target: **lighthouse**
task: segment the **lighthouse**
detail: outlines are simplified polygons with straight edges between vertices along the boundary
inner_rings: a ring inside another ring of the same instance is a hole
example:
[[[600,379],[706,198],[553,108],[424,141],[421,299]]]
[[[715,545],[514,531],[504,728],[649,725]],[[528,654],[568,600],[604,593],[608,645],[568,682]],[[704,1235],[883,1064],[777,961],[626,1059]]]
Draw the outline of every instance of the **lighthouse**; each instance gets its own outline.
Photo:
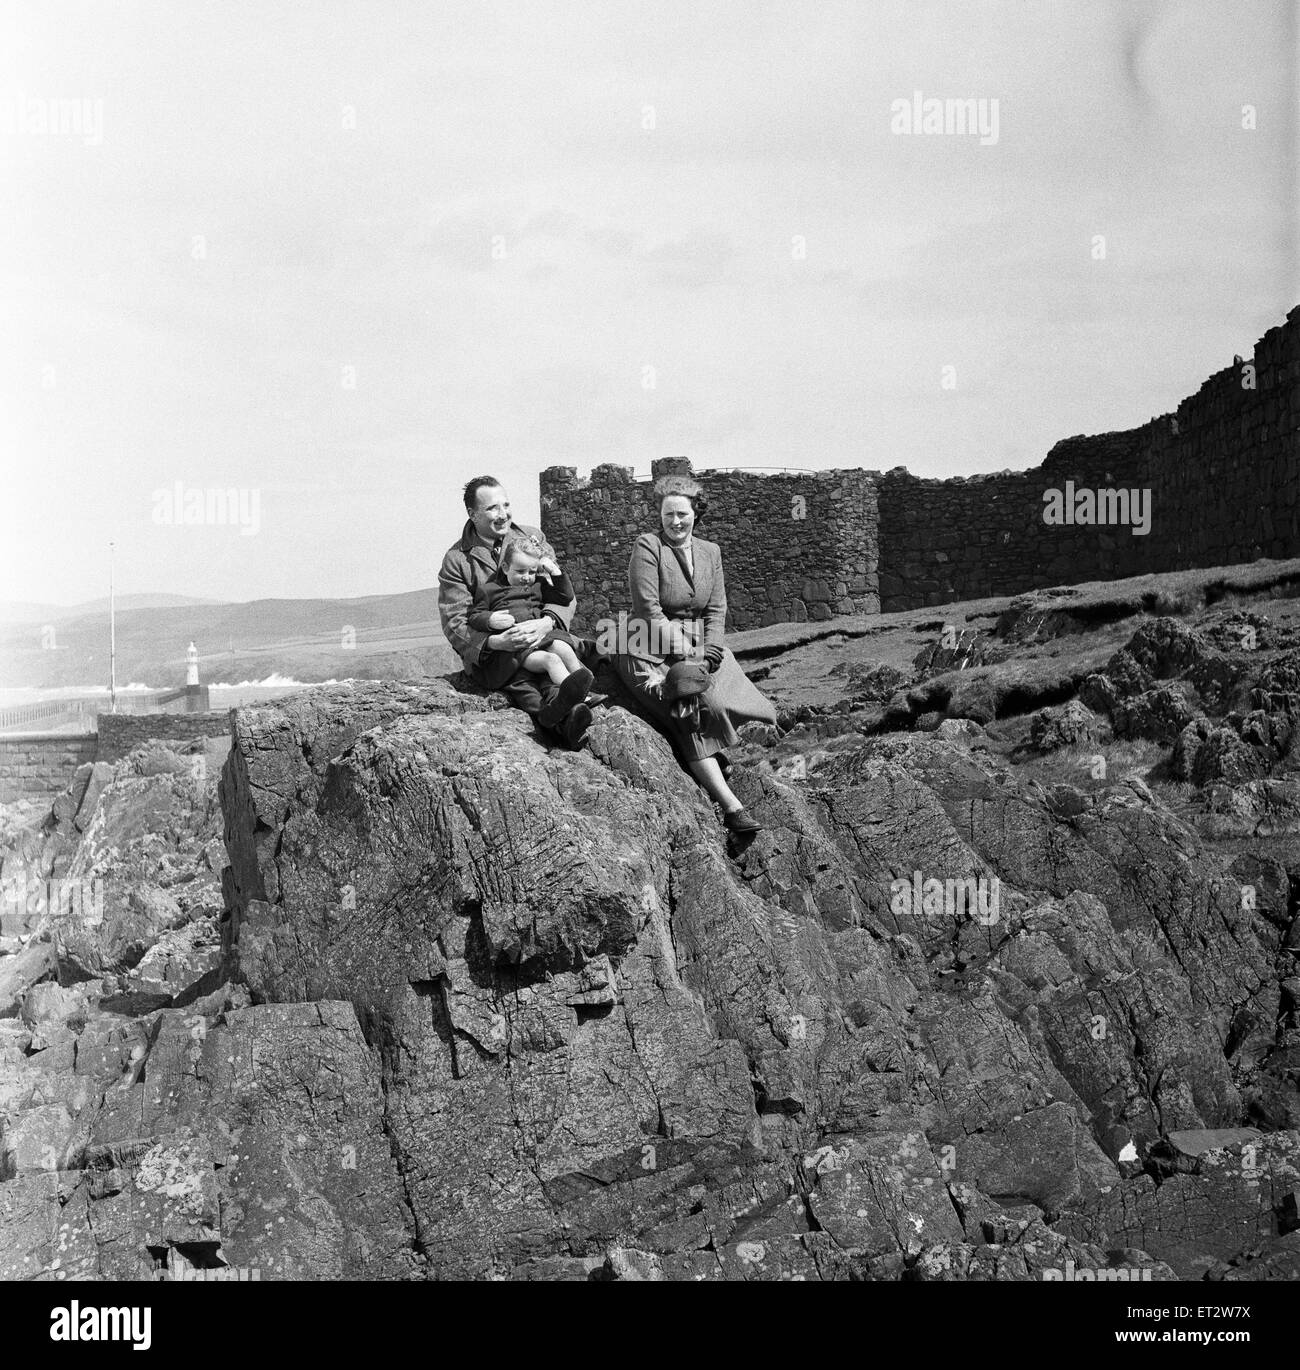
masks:
[[[195,644],[191,641],[186,652],[186,683],[184,692],[186,712],[206,712],[210,708],[208,687],[199,685],[199,654]]]

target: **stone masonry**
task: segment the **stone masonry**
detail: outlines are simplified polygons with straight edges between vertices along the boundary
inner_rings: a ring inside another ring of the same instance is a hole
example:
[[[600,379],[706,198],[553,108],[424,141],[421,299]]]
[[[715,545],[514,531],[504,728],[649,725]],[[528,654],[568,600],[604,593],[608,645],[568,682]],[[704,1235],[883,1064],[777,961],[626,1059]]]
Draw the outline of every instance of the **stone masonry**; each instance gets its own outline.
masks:
[[[98,739],[94,733],[34,733],[0,737],[0,803],[10,803],[24,799],[55,795],[63,790],[79,766],[95,760]]]
[[[918,479],[901,467],[887,472],[847,469],[765,476],[746,472],[700,472],[711,506],[698,532],[722,545],[732,630],[853,613],[887,612],[1060,584],[1300,555],[1300,306],[1261,338],[1252,355],[1216,373],[1174,411],[1129,431],[1068,438],[1056,444],[1038,468],[946,480]],[[542,525],[578,594],[577,629],[588,631],[628,606],[625,570],[635,535],[658,528],[651,483],[662,474],[692,469],[684,458],[653,462],[652,482],[637,482],[625,466],[600,465],[583,481],[572,467],[551,467],[541,474]],[[1050,524],[1044,521],[1046,493],[1072,489],[1137,491],[1150,511],[1149,533],[1123,524]]]
[[[97,732],[77,733],[33,733],[0,735],[0,804],[55,795],[65,788],[80,765],[91,761],[117,762],[143,741],[155,739],[176,743],[200,738],[229,737],[231,709],[191,714],[97,714]]]
[[[877,499],[875,474],[855,469],[761,477],[741,472],[707,473],[708,513],[697,529],[700,536],[720,543],[727,577],[728,625],[737,628],[881,611],[877,575],[876,519]],[[651,482],[635,482],[628,467],[601,465],[583,482],[572,467],[551,467],[541,474],[542,527],[573,582],[580,609],[573,626],[591,632],[600,621],[628,608],[627,567],[633,542],[641,532],[658,530],[658,516],[652,497],[653,481],[666,474],[691,472],[690,463],[682,458],[653,461]]]
[[[169,742],[182,742],[196,739],[229,735],[231,709],[199,713],[177,714],[99,714],[97,718],[98,736],[97,760],[111,762],[121,759],[142,742],[153,739]]]

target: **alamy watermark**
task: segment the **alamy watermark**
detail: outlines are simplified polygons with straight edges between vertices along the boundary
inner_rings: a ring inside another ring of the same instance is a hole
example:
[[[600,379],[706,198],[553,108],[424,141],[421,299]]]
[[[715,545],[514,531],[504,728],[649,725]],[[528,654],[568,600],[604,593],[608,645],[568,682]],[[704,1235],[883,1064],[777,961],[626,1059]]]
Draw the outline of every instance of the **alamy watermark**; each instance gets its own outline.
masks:
[[[43,879],[32,877],[27,879],[8,879],[0,883],[0,936],[22,936],[32,932],[42,917],[59,918],[75,917],[89,925],[103,923],[103,880]]]
[[[1043,1281],[1054,1282],[1125,1282],[1152,1281],[1152,1272],[1150,1267],[1117,1266],[1113,1267],[1076,1267],[1072,1260],[1066,1259],[1064,1270],[1059,1267],[1046,1267],[1040,1273]]]
[[[1151,528],[1151,489],[1102,489],[1076,488],[1073,481],[1066,481],[1064,490],[1051,487],[1043,493],[1043,520],[1045,524],[1070,526],[1081,525],[1129,526],[1134,536],[1145,536]]]
[[[134,1350],[148,1350],[151,1345],[151,1308],[147,1306],[98,1307],[94,1305],[82,1306],[78,1300],[72,1300],[69,1305],[53,1307],[50,1314],[51,1322],[49,1336],[52,1341],[131,1341]]]
[[[256,534],[260,527],[260,490],[245,487],[207,488],[186,487],[180,480],[169,489],[160,487],[152,492],[153,507],[152,518],[154,523],[172,525],[236,525],[244,536]]]
[[[1000,920],[1000,878],[968,877],[943,879],[925,878],[920,870],[915,870],[911,879],[901,878],[891,881],[891,910],[896,917],[941,916],[955,919],[967,912],[983,926],[992,926]]]
[[[925,98],[920,90],[914,90],[911,99],[899,98],[891,102],[891,132],[897,135],[925,134],[930,135],[967,136],[978,134],[981,147],[996,144],[999,137],[999,102],[997,98]]]
[[[261,1269],[245,1267],[218,1267],[216,1268],[180,1268],[176,1269],[158,1268],[153,1271],[153,1280],[163,1282],[234,1282],[261,1281]]]
[[[623,655],[654,657],[680,656],[692,653],[704,640],[704,623],[699,619],[649,621],[620,612],[616,619],[601,619],[596,626],[596,644],[599,651],[608,656]]]
[[[0,130],[11,136],[80,138],[86,147],[102,145],[104,129],[104,102],[102,98],[34,97],[18,91],[8,99],[0,99]]]

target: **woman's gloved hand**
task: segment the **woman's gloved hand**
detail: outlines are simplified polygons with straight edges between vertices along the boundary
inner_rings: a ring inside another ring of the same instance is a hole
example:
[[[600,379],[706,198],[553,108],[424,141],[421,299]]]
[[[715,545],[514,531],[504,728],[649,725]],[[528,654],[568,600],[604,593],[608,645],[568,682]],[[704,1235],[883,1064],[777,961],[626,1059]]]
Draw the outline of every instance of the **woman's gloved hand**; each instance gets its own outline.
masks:
[[[670,707],[670,713],[691,731],[699,731],[702,723],[699,704],[699,696],[675,700]]]
[[[703,658],[705,664],[710,673],[715,673],[719,668],[724,658],[724,647],[717,645],[712,645],[704,649]]]

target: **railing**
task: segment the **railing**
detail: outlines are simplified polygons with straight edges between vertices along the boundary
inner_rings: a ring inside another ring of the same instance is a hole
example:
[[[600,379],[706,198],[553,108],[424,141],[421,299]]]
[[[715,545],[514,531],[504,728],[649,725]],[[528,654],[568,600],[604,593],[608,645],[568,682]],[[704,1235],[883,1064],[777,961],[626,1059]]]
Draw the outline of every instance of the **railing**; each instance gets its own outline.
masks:
[[[165,692],[158,689],[148,691],[135,691],[117,694],[115,709],[107,698],[101,697],[97,705],[97,712],[138,713],[152,712],[164,697],[174,697],[175,692]]]
[[[95,715],[103,705],[97,701],[70,699],[51,701],[35,704],[13,706],[0,710],[0,730],[29,730],[32,725],[57,721],[62,722],[81,717],[87,718],[87,731],[95,731]]]
[[[0,731],[31,730],[34,726],[85,718],[85,731],[96,731],[95,716],[100,713],[136,714],[154,712],[186,696],[187,692],[184,687],[171,690],[132,691],[118,694],[115,711],[108,696],[71,697],[9,707],[0,710]]]

